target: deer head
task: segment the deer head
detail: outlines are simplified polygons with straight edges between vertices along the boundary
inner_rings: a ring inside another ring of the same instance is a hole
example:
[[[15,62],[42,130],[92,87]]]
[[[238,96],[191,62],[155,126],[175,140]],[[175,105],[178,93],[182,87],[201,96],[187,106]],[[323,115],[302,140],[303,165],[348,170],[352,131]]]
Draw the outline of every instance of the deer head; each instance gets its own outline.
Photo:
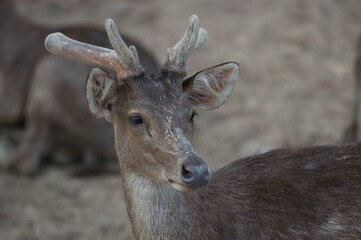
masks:
[[[136,48],[132,46],[127,47],[118,32],[113,21],[109,19],[105,23],[105,27],[112,46],[114,50],[99,47],[74,41],[59,33],[55,33],[48,36],[45,42],[46,48],[51,52],[65,57],[106,68],[114,71],[115,75],[95,67],[89,74],[86,86],[86,96],[88,100],[90,111],[97,117],[104,118],[113,123],[115,134],[115,145],[121,168],[122,174],[130,174],[149,179],[155,182],[170,184],[176,189],[187,191],[206,186],[210,180],[210,172],[208,166],[193,149],[191,142],[195,109],[212,110],[222,105],[229,97],[239,74],[239,67],[237,63],[231,62],[218,65],[201,71],[190,77],[186,78],[186,63],[192,52],[198,49],[207,39],[207,32],[199,26],[199,18],[194,15],[190,17],[188,28],[182,38],[174,47],[167,49],[166,60],[162,67],[160,76],[148,76],[140,64]]]

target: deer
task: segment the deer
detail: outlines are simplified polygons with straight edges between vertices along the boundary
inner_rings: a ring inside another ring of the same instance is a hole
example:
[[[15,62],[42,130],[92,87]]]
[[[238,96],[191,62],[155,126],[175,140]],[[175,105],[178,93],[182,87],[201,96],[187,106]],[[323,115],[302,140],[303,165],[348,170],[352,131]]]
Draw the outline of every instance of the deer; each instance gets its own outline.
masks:
[[[106,20],[105,27],[113,49],[105,48],[77,41],[59,32],[48,35],[45,41],[45,47],[54,54],[96,66],[88,75],[85,90],[90,112],[96,117],[105,119],[114,125],[115,149],[118,157],[127,211],[135,238],[144,240],[167,239],[197,239],[201,240],[238,239],[341,239],[345,240],[358,239],[361,235],[361,144],[314,146],[274,150],[238,159],[211,173],[207,164],[195,151],[192,144],[192,134],[196,111],[209,111],[220,107],[229,97],[239,76],[240,68],[236,62],[228,62],[202,70],[188,77],[186,71],[186,63],[190,56],[205,43],[208,36],[207,31],[200,27],[198,15],[192,15],[182,39],[166,51],[166,59],[158,76],[149,75],[141,64],[135,46],[127,46],[122,39],[113,20]]]
[[[83,165],[72,170],[72,174],[78,176],[97,173],[103,171],[119,172],[108,168],[104,162],[116,163],[116,155],[113,145],[113,132],[111,124],[92,117],[88,110],[87,102],[80,93],[83,88],[82,82],[75,79],[82,79],[89,72],[90,67],[80,63],[75,64],[65,59],[50,54],[43,48],[43,41],[48,34],[54,31],[61,31],[75,38],[106,47],[110,46],[106,33],[102,30],[92,26],[74,26],[54,28],[39,25],[22,18],[17,12],[13,1],[7,0],[0,0],[0,70],[4,73],[4,77],[0,80],[0,120],[1,134],[11,136],[13,129],[24,129],[24,133],[14,155],[9,161],[8,170],[14,173],[31,176],[39,174],[41,169],[41,161],[49,159],[47,155],[51,154],[51,158],[66,162],[83,160]],[[147,63],[149,71],[157,71],[158,67],[157,61],[147,49],[141,47],[139,53],[141,59]],[[139,44],[133,39],[126,37],[125,41],[129,44]]]
[[[358,136],[359,130],[359,111],[361,99],[361,35],[360,35],[356,44],[356,57],[354,63],[353,70],[354,68],[354,77],[355,85],[353,101],[351,117],[351,120],[349,124],[346,128],[344,132],[343,138],[343,142],[357,142],[359,138]]]

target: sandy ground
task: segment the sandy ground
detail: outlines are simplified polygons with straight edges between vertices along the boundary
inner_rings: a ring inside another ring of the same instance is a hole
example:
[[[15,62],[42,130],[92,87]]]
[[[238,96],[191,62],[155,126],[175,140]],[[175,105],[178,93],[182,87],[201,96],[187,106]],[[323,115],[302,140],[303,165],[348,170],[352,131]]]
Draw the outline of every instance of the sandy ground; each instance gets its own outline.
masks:
[[[139,40],[150,49],[160,62],[164,61],[165,49],[175,43],[183,34],[189,16],[194,13],[200,16],[202,26],[208,30],[209,40],[205,47],[190,60],[188,66],[190,74],[207,67],[231,60],[239,62],[241,67],[241,75],[232,96],[227,103],[218,110],[199,114],[196,141],[198,151],[210,165],[213,170],[238,157],[280,147],[338,143],[350,118],[353,88],[352,68],[356,38],[361,31],[361,0],[240,0],[218,1],[214,0],[150,1],[140,0],[116,1],[74,0],[58,1],[54,0],[30,1],[18,1],[18,9],[25,17],[42,25],[53,26],[74,25],[80,23],[101,26],[106,18],[114,18],[121,31]],[[53,167],[46,170],[40,177],[33,179],[22,178],[0,172],[0,239],[6,240],[59,239],[131,239],[131,232],[125,209],[119,176],[105,176],[82,179],[69,178],[67,168]]]

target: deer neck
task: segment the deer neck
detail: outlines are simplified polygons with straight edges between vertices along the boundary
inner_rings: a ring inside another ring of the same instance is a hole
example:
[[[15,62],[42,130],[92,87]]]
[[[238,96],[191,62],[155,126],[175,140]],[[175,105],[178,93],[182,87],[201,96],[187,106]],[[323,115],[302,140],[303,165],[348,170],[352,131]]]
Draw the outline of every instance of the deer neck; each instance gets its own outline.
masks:
[[[140,176],[139,174],[122,171],[122,179],[128,214],[130,218],[134,234],[137,239],[190,239],[189,235],[192,231],[193,223],[190,203],[192,203],[191,199],[195,197],[196,193],[187,193],[178,191],[167,184],[157,183],[147,178]]]

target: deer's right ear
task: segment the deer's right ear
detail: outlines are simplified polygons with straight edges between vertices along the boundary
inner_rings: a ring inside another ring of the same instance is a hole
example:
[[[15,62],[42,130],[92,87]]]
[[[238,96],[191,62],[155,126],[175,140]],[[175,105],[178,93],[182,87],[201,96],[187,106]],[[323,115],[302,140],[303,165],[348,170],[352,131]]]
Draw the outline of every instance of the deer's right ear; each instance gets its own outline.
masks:
[[[105,118],[106,120],[111,122],[111,114],[118,97],[117,92],[117,87],[116,89],[117,83],[115,78],[113,75],[98,68],[93,68],[89,73],[86,85],[86,95],[88,103],[89,108],[92,114],[99,118]]]

